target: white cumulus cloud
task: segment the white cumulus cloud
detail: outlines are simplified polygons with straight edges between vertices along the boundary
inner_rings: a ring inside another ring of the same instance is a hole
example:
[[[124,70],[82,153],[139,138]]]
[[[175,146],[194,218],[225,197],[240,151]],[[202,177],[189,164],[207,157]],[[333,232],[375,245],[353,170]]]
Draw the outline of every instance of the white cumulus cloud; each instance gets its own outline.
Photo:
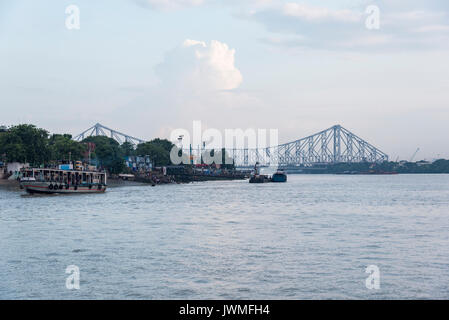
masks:
[[[217,40],[213,40],[208,44],[202,41],[187,39],[179,46],[166,54],[163,62],[156,67],[156,73],[164,84],[175,87],[179,89],[209,90],[229,90],[237,88],[242,83],[242,76],[235,64],[235,49],[230,49],[228,45]]]

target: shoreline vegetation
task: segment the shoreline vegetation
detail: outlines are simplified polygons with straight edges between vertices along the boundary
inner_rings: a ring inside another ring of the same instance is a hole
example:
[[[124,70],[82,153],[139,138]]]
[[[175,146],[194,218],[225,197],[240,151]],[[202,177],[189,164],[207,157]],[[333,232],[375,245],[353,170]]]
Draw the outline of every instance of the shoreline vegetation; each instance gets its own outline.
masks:
[[[26,163],[33,167],[56,167],[61,164],[79,161],[93,165],[102,170],[106,170],[111,177],[117,177],[121,174],[135,176],[135,180],[152,184],[195,181],[244,179],[248,176],[237,170],[234,165],[217,165],[213,164],[204,168],[202,164],[200,169],[193,165],[173,166],[170,160],[170,151],[174,147],[173,143],[165,139],[156,138],[150,141],[136,145],[126,142],[120,144],[114,139],[104,136],[90,136],[79,142],[72,140],[71,134],[51,134],[46,130],[31,124],[20,124],[8,128],[0,126],[0,170],[7,175],[6,168],[7,163]],[[413,174],[425,173],[430,174],[449,173],[449,160],[439,159],[432,162],[422,160],[414,162],[407,161],[375,163],[364,162],[360,163],[339,163],[331,165],[300,166],[288,173],[313,174]],[[151,163],[140,167],[131,166],[124,160],[130,157],[151,159]],[[221,150],[223,159],[228,156],[226,150]]]
[[[0,127],[0,170],[2,174],[1,178],[6,178],[14,173],[7,168],[7,164],[15,163],[22,167],[25,163],[29,167],[56,168],[63,164],[73,164],[78,161],[82,162],[85,166],[91,165],[102,171],[106,171],[110,179],[134,180],[155,185],[159,184],[214,180],[223,180],[244,179],[244,175],[236,171],[233,164],[222,165],[213,163],[209,165],[201,165],[200,168],[192,164],[177,166],[172,165],[169,154],[175,145],[171,142],[165,139],[156,138],[150,141],[141,143],[136,146],[128,142],[120,143],[113,139],[105,136],[90,136],[81,141],[73,141],[71,134],[51,134],[46,130],[31,124],[21,124],[9,127]],[[221,149],[221,158],[225,159],[228,154]]]
[[[113,139],[105,136],[90,136],[79,142],[72,140],[72,135],[68,134],[51,134],[46,130],[30,124],[21,124],[0,130],[0,161],[4,163],[26,163],[34,167],[47,166],[51,166],[78,161],[88,162],[93,165],[105,170],[110,174],[130,173],[132,170],[126,166],[125,159],[126,156],[146,155],[152,159],[153,166],[157,167],[170,165],[170,160],[169,153],[173,145],[170,141],[163,139],[156,139],[140,144],[135,148],[129,141],[120,144]]]
[[[318,165],[311,167],[307,167],[301,168],[303,174],[449,174],[449,160],[443,159],[439,159],[432,162],[422,160],[415,162],[402,161],[396,162],[390,161],[386,161],[382,163],[371,163],[367,162],[355,163],[340,163],[324,166]]]

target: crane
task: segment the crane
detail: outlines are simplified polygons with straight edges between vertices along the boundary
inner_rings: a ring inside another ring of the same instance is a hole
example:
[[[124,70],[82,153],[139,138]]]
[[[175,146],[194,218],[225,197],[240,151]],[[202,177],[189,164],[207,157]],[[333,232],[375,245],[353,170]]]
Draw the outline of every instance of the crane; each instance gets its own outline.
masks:
[[[420,148],[418,147],[417,149],[410,159],[409,163],[410,162],[412,162],[418,152],[419,152]]]

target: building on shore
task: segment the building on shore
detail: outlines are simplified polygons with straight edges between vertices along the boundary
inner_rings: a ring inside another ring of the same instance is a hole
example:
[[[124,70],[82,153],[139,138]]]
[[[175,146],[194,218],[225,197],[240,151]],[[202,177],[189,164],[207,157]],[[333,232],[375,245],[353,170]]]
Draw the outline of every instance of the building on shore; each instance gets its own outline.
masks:
[[[11,174],[11,173],[13,174],[20,171],[23,168],[27,168],[30,166],[29,163],[11,162],[9,164],[8,162],[6,166],[7,168],[7,172]]]
[[[129,156],[125,157],[125,162],[126,166],[132,170],[134,172],[144,172],[151,171],[153,167],[152,162],[149,156],[145,156]]]

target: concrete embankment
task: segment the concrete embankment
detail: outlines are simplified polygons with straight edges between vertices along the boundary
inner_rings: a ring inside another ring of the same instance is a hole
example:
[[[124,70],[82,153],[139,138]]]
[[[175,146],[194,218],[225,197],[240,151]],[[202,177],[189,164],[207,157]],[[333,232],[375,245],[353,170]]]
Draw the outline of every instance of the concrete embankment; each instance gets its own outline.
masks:
[[[137,181],[129,180],[125,180],[118,178],[108,178],[107,183],[108,187],[113,187],[132,186],[139,186],[144,185],[144,183]]]

